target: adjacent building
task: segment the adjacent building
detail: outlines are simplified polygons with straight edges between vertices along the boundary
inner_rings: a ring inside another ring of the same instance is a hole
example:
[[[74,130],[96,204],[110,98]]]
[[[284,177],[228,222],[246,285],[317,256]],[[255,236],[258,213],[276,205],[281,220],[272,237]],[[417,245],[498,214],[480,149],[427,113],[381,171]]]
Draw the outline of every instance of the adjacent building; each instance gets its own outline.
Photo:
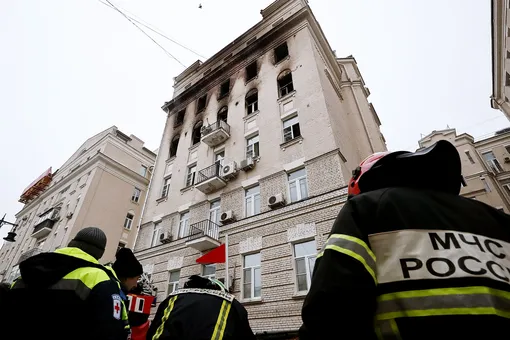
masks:
[[[143,141],[133,135],[128,136],[114,126],[88,139],[57,171],[47,170],[23,191],[19,200],[24,206],[16,215],[16,239],[14,243],[5,242],[0,250],[0,280],[9,282],[19,275],[18,264],[25,259],[41,252],[51,251],[65,246],[83,227],[94,226],[100,227],[106,234],[108,239],[107,248],[101,260],[105,262],[114,260],[118,247],[132,247],[135,241],[137,228],[145,201],[148,186],[156,155],[145,147]]]
[[[461,158],[463,175],[465,179],[467,186],[463,187],[461,191],[462,196],[481,201],[509,214],[510,212],[510,127],[496,132],[490,136],[475,140],[470,134],[463,133],[458,136],[455,129],[450,129],[435,131],[421,139],[419,143],[420,148],[427,147],[441,139],[449,141],[456,146]]]
[[[386,150],[386,145],[379,128],[380,122],[374,107],[368,100],[369,93],[354,57],[336,58],[306,0],[278,0],[261,11],[262,20],[204,63],[197,61],[175,78],[173,99],[163,105],[167,119],[135,248],[136,255],[158,289],[158,301],[183,284],[190,275],[197,274],[225,279],[228,274],[230,288],[248,310],[252,328],[259,335],[278,333],[290,339],[301,324],[300,313],[303,300],[308,290],[317,252],[324,243],[333,223],[347,196],[347,183],[354,168],[371,153]],[[228,268],[223,264],[199,265],[195,260],[208,250],[226,242],[228,234]]]
[[[507,117],[510,121],[510,30],[510,15],[509,10],[510,4],[510,0],[491,0],[491,14],[492,48],[492,70],[493,92],[491,98],[491,104],[492,108],[501,110]]]

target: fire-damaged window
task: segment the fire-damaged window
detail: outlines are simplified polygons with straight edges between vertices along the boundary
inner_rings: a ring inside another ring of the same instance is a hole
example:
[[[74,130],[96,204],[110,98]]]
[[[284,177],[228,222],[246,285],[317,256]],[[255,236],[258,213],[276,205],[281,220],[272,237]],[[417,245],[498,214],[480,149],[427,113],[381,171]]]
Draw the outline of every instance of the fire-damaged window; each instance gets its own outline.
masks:
[[[200,121],[195,124],[195,125],[192,132],[192,145],[194,145],[200,143],[201,137],[201,135],[202,121]]]
[[[222,98],[228,95],[230,91],[230,79],[228,79],[220,85],[220,89],[219,98]]]
[[[171,142],[170,149],[170,154],[169,156],[170,158],[176,156],[178,146],[179,142],[179,136],[175,136],[172,140]]]
[[[174,125],[174,127],[176,127],[182,125],[184,121],[185,111],[185,109],[184,109],[180,111],[176,114]]]
[[[258,62],[254,61],[246,67],[245,71],[246,75],[246,82],[250,81],[251,80],[257,76],[257,63]]]
[[[220,121],[227,122],[228,114],[228,110],[227,106],[224,106],[218,111],[217,116],[217,120]]]
[[[280,74],[277,79],[279,91],[279,96],[282,97],[294,91],[293,81],[292,74],[290,70],[286,70],[281,73]]]
[[[197,100],[197,107],[196,112],[199,113],[205,110],[207,98],[207,95],[205,94]]]
[[[275,64],[278,63],[288,57],[289,55],[288,47],[286,42],[283,43],[274,49]]]

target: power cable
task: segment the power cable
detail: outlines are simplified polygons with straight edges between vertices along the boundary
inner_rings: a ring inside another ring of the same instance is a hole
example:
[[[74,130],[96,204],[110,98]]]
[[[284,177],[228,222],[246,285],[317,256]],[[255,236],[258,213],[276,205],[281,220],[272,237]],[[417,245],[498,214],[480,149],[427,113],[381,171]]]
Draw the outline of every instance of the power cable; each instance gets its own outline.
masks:
[[[140,18],[126,10],[121,8],[118,5],[117,8],[121,9],[125,13],[129,13],[125,15],[134,21],[166,39],[190,52],[203,59],[209,59],[190,48],[169,37],[162,32],[162,30]],[[97,0],[106,6],[110,8],[115,10],[115,8],[106,3],[101,0]]]
[[[176,61],[185,68],[187,67],[179,60],[169,52],[162,46],[157,42],[148,34],[133,21],[125,14],[114,5],[108,0],[105,0],[106,2],[122,15],[145,35],[150,39],[158,46],[170,57]]]

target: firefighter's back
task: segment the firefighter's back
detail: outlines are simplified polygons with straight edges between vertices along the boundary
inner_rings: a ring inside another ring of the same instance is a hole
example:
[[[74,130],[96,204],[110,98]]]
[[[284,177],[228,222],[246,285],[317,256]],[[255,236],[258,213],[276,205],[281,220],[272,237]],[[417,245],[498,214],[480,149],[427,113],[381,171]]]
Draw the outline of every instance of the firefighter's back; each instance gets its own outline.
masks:
[[[487,339],[494,339],[506,333],[510,326],[510,216],[481,202],[442,192],[401,188],[379,189],[351,199],[362,221],[359,225],[368,236],[369,244],[376,258],[377,278],[377,306],[376,317],[379,333],[385,338],[400,337],[404,339],[466,339],[481,336]]]

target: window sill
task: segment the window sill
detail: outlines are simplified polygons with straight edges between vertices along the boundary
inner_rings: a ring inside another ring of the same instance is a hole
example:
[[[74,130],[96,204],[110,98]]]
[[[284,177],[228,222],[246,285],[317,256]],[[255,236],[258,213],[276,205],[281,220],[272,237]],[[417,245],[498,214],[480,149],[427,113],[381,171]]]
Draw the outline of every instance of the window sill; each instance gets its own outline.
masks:
[[[177,155],[175,155],[171,157],[166,160],[167,165],[168,164],[175,160],[176,156]]]
[[[189,150],[190,152],[198,148],[198,146],[202,143],[200,142],[199,142],[195,144],[190,147],[189,146]]]
[[[226,97],[231,93],[229,92],[218,96],[217,100],[220,100]]]
[[[296,93],[296,90],[293,90],[293,91],[283,96],[278,98],[277,100],[279,103],[286,100],[287,99],[291,97],[294,97]]]
[[[86,185],[86,183],[82,184],[79,188],[81,189],[85,187]]]
[[[281,144],[280,145],[280,149],[281,147],[282,151],[285,151],[285,149],[292,145],[297,144],[302,144],[303,138],[304,137],[300,136],[288,141]]]
[[[249,79],[245,81],[245,85],[249,84],[251,82],[256,79],[258,79],[258,75],[256,75],[256,76]]]
[[[130,232],[131,230],[132,229],[124,228],[124,231]]]
[[[195,115],[198,115],[204,112],[205,112],[205,106],[202,110],[201,108],[200,110],[195,112]]]
[[[301,300],[301,299],[305,299],[308,293],[308,291],[304,292],[296,292],[292,297],[292,299]]]
[[[255,298],[251,299],[244,299],[240,301],[243,305],[253,305],[262,304],[263,302],[262,298]]]
[[[194,186],[195,185],[191,185],[189,186],[188,186],[180,190],[181,194],[182,194],[188,191],[193,190]]]
[[[74,190],[70,192],[69,195],[72,196],[75,192],[76,194],[76,190]]]
[[[180,123],[175,123],[173,127],[174,129],[178,128],[183,125],[183,122],[178,122]]]
[[[137,205],[139,205],[139,202],[134,202],[136,201],[131,200],[131,203]]]
[[[162,202],[167,201],[167,197],[169,196],[164,196],[166,197],[161,197],[156,200],[157,203],[161,203]]]
[[[244,117],[243,118],[244,121],[249,120],[254,117],[259,116],[257,115],[261,112],[258,110],[256,111],[255,111],[249,114]]]
[[[280,60],[273,65],[276,67],[282,63],[288,60],[290,60],[290,55],[287,55],[286,57]]]

